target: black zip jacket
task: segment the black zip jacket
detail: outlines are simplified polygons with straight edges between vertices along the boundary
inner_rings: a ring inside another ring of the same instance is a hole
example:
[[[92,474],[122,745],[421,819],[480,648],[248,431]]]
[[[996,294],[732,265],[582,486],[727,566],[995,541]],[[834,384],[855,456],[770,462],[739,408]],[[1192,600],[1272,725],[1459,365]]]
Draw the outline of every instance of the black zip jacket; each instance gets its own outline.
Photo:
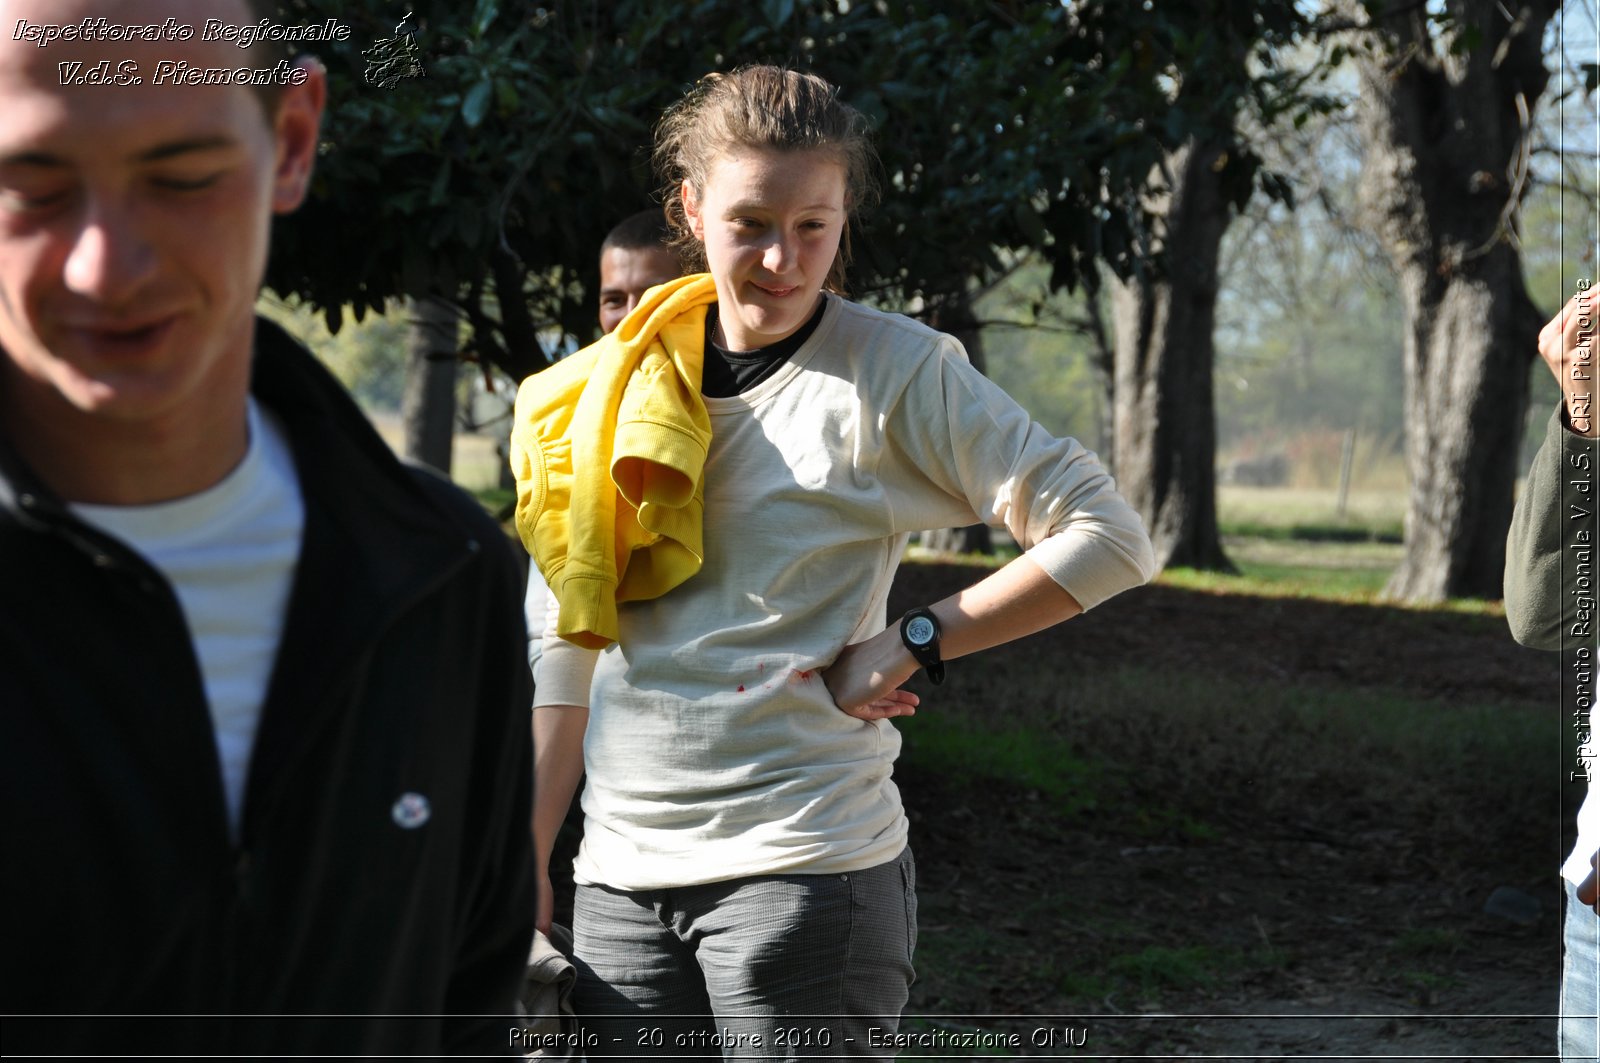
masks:
[[[213,730],[185,618],[165,577],[124,545],[75,519],[0,440],[0,884],[0,1052],[17,1053],[348,1055],[511,1054],[510,1024],[532,931],[531,759],[520,567],[505,537],[478,505],[439,477],[400,464],[331,377],[280,330],[258,324],[252,393],[287,424],[305,501],[305,533],[282,640],[253,752],[238,844],[230,838]]]

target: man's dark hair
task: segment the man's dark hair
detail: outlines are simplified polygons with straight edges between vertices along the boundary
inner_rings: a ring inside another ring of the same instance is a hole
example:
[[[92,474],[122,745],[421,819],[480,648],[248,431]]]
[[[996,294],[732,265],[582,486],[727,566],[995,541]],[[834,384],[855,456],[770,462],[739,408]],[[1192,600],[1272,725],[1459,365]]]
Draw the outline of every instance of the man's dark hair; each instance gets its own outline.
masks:
[[[256,40],[249,49],[251,65],[258,68],[273,67],[280,59],[293,63],[299,53],[294,43],[282,41]],[[282,0],[244,0],[250,22],[266,21],[277,24],[287,24],[285,8]],[[270,122],[275,115],[281,87],[275,84],[252,86]]]
[[[612,248],[627,250],[646,249],[657,247],[667,250],[671,236],[663,211],[658,208],[649,208],[631,215],[615,226],[608,234],[602,244],[602,251]]]

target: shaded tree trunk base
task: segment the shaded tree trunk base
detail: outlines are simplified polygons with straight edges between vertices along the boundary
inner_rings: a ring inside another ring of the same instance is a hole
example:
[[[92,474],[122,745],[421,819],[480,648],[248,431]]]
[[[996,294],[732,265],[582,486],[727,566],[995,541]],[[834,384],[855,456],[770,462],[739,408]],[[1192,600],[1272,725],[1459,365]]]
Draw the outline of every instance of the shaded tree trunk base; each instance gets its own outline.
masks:
[[[1155,542],[1155,551],[1161,569],[1172,568],[1186,568],[1238,576],[1241,572],[1226,554],[1219,542],[1205,546],[1193,543],[1167,544]]]
[[[937,305],[929,315],[929,325],[954,336],[963,346],[972,365],[981,373],[987,373],[986,357],[970,291],[962,289]],[[918,544],[926,549],[947,554],[975,554],[991,556],[996,552],[990,528],[981,523],[965,527],[923,531],[917,537]]]
[[[1387,598],[1429,604],[1456,597],[1499,598],[1505,549],[1531,363],[1542,318],[1527,294],[1516,238],[1516,207],[1527,187],[1518,171],[1528,132],[1523,123],[1549,82],[1542,46],[1545,28],[1560,7],[1559,0],[1462,0],[1449,6],[1455,29],[1439,29],[1416,4],[1394,0],[1364,7],[1346,0],[1346,12],[1370,15],[1374,48],[1356,53],[1361,89],[1357,110],[1365,149],[1361,183],[1367,225],[1384,244],[1397,278],[1406,315],[1404,358],[1406,461],[1410,481],[1403,562],[1385,588]]]
[[[1158,568],[1187,567],[1236,574],[1237,570],[1223,550],[1217,528],[1215,499],[1214,320],[1221,241],[1233,214],[1221,191],[1229,154],[1222,144],[1191,145],[1168,157],[1164,180],[1171,182],[1157,204],[1163,223],[1158,239],[1168,267],[1164,276],[1146,271],[1112,283],[1115,418],[1113,428],[1116,479],[1119,489],[1143,518],[1151,538]]]
[[[455,388],[458,371],[457,319],[454,310],[440,299],[427,298],[407,300],[408,318],[406,381],[402,399],[403,453],[407,458],[429,465],[448,476],[450,472],[455,423]]]

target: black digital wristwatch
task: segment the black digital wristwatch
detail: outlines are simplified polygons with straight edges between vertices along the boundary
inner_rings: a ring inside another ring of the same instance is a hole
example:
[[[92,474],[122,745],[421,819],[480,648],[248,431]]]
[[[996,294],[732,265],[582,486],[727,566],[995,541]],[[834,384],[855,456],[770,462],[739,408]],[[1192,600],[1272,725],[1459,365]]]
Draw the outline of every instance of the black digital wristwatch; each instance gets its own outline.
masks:
[[[902,641],[914,658],[925,670],[931,682],[937,685],[943,682],[945,673],[940,651],[941,628],[935,615],[926,607],[918,607],[907,612],[902,619],[900,629]]]

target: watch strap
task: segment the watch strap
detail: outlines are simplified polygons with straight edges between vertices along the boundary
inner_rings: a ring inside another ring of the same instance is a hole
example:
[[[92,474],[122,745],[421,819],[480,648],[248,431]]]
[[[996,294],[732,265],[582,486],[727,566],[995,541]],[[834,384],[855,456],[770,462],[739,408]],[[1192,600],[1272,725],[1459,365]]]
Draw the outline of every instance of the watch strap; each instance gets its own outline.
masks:
[[[922,666],[931,682],[937,685],[944,681],[945,669],[940,650],[941,627],[935,614],[925,607],[917,607],[907,612],[901,620],[900,631],[902,641],[918,664]],[[920,641],[914,640],[910,633],[912,624],[917,621],[925,621],[932,631],[931,639]]]

